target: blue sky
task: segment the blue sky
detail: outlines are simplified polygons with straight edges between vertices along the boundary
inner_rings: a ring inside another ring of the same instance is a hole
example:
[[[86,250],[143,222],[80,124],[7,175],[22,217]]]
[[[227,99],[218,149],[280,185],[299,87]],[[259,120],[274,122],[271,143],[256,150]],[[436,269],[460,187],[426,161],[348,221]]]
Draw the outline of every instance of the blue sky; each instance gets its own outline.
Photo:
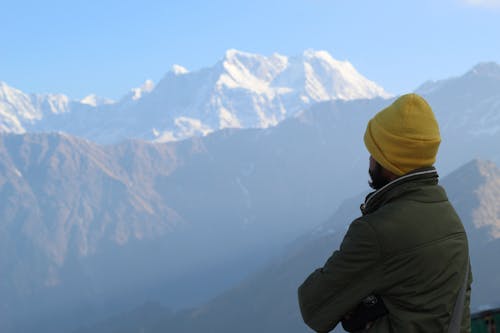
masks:
[[[74,1],[51,0],[43,1],[1,1],[2,36],[0,46],[0,80],[27,92],[55,92],[64,93],[75,99],[94,93],[104,97],[118,98],[147,79],[158,82],[173,64],[180,64],[192,70],[210,66],[223,57],[225,50],[231,48],[267,55],[276,52],[287,55],[298,55],[308,48],[328,50],[338,60],[349,60],[362,74],[396,94],[411,91],[428,79],[440,79],[460,75],[479,62],[486,61],[500,62],[500,0],[378,0],[291,0],[285,1],[263,0],[242,1],[228,0],[194,1],[130,1],[126,0]]]

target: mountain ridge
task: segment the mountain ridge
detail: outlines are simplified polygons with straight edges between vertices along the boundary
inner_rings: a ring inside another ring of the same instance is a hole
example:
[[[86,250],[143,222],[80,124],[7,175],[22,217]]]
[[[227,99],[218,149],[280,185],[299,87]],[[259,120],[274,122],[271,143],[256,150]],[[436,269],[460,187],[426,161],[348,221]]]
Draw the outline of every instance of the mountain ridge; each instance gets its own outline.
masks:
[[[272,126],[306,108],[314,102],[338,99],[347,100],[391,96],[379,86],[365,78],[347,61],[337,61],[325,51],[305,50],[301,56],[289,57],[277,54],[266,56],[231,49],[226,51],[224,57],[213,66],[191,72],[179,65],[174,65],[155,86],[149,79],[140,88],[134,88],[117,102],[108,99],[90,95],[78,101],[71,100],[65,95],[26,94],[3,83],[0,87],[0,130],[4,132],[22,133],[36,131],[62,131],[102,143],[110,143],[133,138],[163,142],[187,138],[197,135],[204,135],[221,128],[263,128]],[[63,117],[57,116],[64,113]]]

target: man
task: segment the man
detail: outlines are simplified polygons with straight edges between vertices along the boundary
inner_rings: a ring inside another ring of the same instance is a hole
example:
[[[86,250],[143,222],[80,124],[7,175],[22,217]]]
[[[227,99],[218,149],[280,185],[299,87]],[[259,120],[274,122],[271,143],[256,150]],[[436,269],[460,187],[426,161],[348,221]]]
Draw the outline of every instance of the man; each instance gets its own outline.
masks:
[[[343,240],[339,250],[334,252],[323,267],[313,272],[299,288],[299,303],[304,322],[317,332],[328,332],[335,328],[340,321],[358,324],[358,331],[375,332],[440,332],[470,332],[470,315],[469,311],[471,275],[470,271],[467,239],[462,223],[448,200],[444,189],[438,185],[438,174],[433,166],[441,139],[437,122],[431,108],[423,98],[415,94],[409,94],[400,97],[391,105],[377,114],[369,122],[363,139],[370,154],[370,186],[376,190],[368,195],[365,202],[361,207],[362,216],[352,222]]]

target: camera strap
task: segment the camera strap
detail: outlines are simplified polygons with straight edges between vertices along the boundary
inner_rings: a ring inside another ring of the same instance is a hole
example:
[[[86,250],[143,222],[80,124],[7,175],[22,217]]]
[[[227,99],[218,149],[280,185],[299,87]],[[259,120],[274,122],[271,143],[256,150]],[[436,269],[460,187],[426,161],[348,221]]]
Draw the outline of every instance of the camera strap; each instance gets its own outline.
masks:
[[[460,331],[463,313],[464,307],[465,298],[467,283],[469,275],[469,263],[467,263],[466,273],[465,275],[464,282],[460,290],[456,300],[454,308],[452,314],[448,331],[448,333],[459,333]]]

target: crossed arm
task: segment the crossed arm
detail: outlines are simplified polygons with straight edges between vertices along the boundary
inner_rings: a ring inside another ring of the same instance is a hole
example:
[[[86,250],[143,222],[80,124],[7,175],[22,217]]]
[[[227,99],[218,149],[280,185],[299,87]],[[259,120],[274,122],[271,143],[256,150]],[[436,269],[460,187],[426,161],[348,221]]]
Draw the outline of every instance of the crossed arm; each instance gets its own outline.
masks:
[[[376,289],[377,285],[378,264],[380,257],[380,250],[374,230],[367,222],[360,220],[355,220],[350,226],[343,240],[339,250],[334,252],[322,268],[315,270],[303,283],[298,290],[299,305],[304,322],[316,332],[328,332],[335,328],[340,320],[366,297]]]

